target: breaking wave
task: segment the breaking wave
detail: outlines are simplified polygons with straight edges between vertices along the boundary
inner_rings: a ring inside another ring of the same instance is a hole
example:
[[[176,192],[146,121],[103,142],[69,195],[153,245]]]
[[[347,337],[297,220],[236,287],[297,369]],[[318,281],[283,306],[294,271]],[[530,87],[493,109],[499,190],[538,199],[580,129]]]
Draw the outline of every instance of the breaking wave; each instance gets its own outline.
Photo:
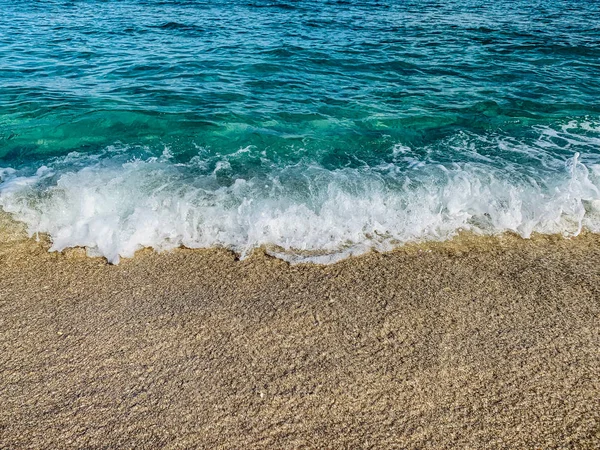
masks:
[[[109,262],[118,263],[120,258],[133,256],[136,250],[149,246],[160,251],[182,246],[192,248],[225,247],[245,256],[255,248],[263,246],[271,254],[292,262],[331,262],[372,249],[387,250],[406,242],[449,239],[461,230],[484,234],[495,234],[510,231],[527,238],[534,232],[576,235],[583,229],[600,232],[600,167],[593,158],[583,161],[579,153],[572,151],[580,142],[574,139],[572,148],[561,143],[562,154],[547,152],[547,147],[559,137],[564,140],[570,137],[545,128],[534,149],[506,140],[463,135],[444,142],[458,161],[441,160],[442,150],[417,153],[406,146],[398,145],[391,149],[391,158],[378,164],[332,169],[312,161],[299,160],[293,164],[264,162],[262,171],[240,173],[231,168],[233,162],[259,150],[247,147],[232,155],[216,155],[211,162],[199,155],[186,162],[176,162],[167,148],[160,156],[131,158],[130,147],[110,147],[96,156],[76,153],[48,161],[43,166],[0,169],[0,207],[27,225],[30,234],[47,233],[51,239],[53,252],[78,246],[86,247],[90,255],[106,257]],[[485,141],[494,146],[494,159],[475,149],[474,143],[483,149]],[[529,158],[521,164],[506,156],[507,152]]]

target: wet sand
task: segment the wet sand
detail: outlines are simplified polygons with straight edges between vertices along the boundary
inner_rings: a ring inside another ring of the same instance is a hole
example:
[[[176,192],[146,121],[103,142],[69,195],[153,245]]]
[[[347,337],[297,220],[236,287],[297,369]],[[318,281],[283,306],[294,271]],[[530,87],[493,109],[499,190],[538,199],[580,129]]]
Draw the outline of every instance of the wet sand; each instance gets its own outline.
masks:
[[[114,267],[79,250],[48,254],[46,243],[27,239],[1,216],[0,273],[0,448],[600,448],[600,236],[587,234],[571,240],[553,237],[524,240],[513,237],[477,238],[466,236],[446,244],[407,247],[388,254],[370,254],[327,266],[292,266],[258,252],[243,262],[227,251],[179,250],[161,255],[146,250]]]

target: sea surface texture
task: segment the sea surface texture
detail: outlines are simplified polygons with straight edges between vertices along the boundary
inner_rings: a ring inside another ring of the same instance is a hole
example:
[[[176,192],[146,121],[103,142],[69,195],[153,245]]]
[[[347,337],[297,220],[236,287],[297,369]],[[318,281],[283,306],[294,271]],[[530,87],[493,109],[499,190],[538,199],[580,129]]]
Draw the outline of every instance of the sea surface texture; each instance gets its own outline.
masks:
[[[142,248],[227,247],[244,256],[257,247],[290,261],[328,262],[372,249],[385,250],[409,241],[445,240],[462,230],[485,234],[515,232],[526,238],[537,232],[575,235],[585,229],[600,233],[600,1],[507,1],[408,1],[128,0],[100,1],[0,1],[0,207],[27,225],[31,234],[48,233],[56,250],[80,245],[114,263]]]

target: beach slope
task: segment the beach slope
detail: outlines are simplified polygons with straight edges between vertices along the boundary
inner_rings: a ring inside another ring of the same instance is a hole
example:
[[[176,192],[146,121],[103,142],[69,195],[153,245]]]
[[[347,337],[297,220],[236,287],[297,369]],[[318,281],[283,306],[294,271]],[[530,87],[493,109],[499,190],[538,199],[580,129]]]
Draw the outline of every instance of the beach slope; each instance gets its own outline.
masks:
[[[226,250],[181,250],[160,254],[144,251],[114,267],[79,250],[48,254],[47,243],[25,238],[22,230],[3,216],[0,262],[0,448],[362,448],[598,448],[600,444],[600,238],[590,233],[571,240],[553,237],[524,240],[508,236],[497,238],[462,237],[450,243],[411,246],[386,254],[374,253],[327,266],[303,265],[292,266],[258,252],[241,262]]]

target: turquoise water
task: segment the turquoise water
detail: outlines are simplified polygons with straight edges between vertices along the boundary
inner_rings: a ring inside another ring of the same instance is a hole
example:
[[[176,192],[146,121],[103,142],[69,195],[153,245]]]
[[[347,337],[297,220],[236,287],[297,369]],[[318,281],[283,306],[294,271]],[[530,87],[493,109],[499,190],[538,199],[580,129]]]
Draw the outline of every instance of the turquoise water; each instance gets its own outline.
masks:
[[[573,235],[584,229],[600,231],[600,2],[558,1],[254,1],[250,0],[178,1],[50,1],[20,2],[0,1],[0,207],[26,223],[31,233],[49,233],[55,250],[80,245],[114,263],[143,247],[226,247],[245,255],[255,247],[265,246],[270,253],[289,260],[327,262],[371,249],[385,250],[409,241],[448,239],[463,229],[488,235],[512,230],[527,238],[534,232]]]

